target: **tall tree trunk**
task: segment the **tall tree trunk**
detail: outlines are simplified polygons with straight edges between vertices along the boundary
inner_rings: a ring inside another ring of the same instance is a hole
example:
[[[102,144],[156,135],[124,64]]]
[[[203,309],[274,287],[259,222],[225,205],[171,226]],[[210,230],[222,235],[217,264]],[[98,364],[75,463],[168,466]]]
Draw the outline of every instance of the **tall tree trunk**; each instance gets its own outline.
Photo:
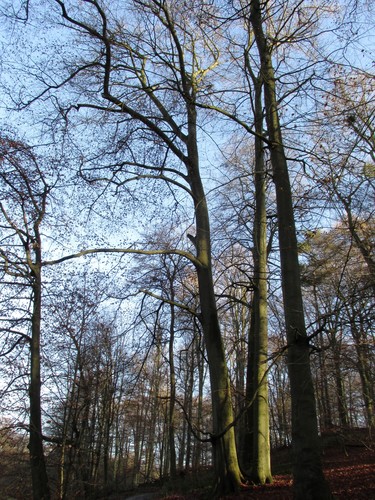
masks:
[[[233,414],[230,383],[223,342],[219,322],[212,273],[210,230],[208,209],[199,169],[196,126],[196,110],[193,103],[188,108],[188,160],[187,164],[188,178],[194,201],[196,224],[196,233],[195,242],[197,257],[199,264],[197,268],[202,325],[208,360],[211,389],[213,424],[213,434],[212,438],[214,467],[216,476],[215,494],[220,494],[224,492],[235,492],[240,489],[242,478],[238,462],[233,421]]]
[[[319,374],[317,383],[319,387],[317,393],[319,393],[318,399],[320,420],[320,430],[329,430],[332,426],[332,416],[328,383],[327,369],[326,352],[323,348],[318,354]],[[317,288],[314,282],[313,287],[314,305],[316,317],[320,318],[323,315],[320,313],[317,295]],[[322,348],[324,345],[324,336],[322,332],[319,333],[319,344]],[[319,319],[318,328],[322,327],[321,320]]]
[[[339,425],[344,428],[348,426],[349,424],[346,401],[345,394],[344,384],[342,375],[341,364],[341,340],[337,338],[337,329],[333,333],[331,338],[331,342],[333,358],[333,372],[335,383],[336,392],[337,400],[337,405],[339,421]],[[338,325],[336,321],[336,329]]]
[[[374,379],[373,371],[371,368],[371,359],[372,355],[370,345],[362,323],[363,319],[361,313],[352,308],[347,307],[349,317],[352,336],[355,342],[355,346],[357,354],[357,367],[361,382],[362,392],[366,413],[366,418],[369,429],[373,431],[375,428],[375,399],[373,379]]]
[[[253,233],[254,249],[253,253],[254,265],[254,293],[252,305],[252,316],[249,335],[249,344],[247,394],[247,400],[250,401],[255,396],[254,402],[247,411],[247,441],[249,457],[245,464],[246,468],[250,468],[250,479],[256,483],[263,484],[272,482],[270,455],[268,385],[267,374],[268,342],[267,291],[267,229],[266,206],[266,175],[262,140],[255,136],[255,174],[254,172],[256,202]],[[255,91],[255,130],[261,136],[263,123],[262,102],[262,83],[260,79],[254,79]]]
[[[275,79],[271,56],[271,51],[264,33],[261,9],[259,0],[253,0],[251,4],[251,21],[260,58],[265,98],[266,114],[271,160],[276,191],[279,242],[284,310],[288,347],[288,369],[291,389],[292,409],[292,437],[294,492],[296,498],[305,500],[310,499],[323,500],[332,497],[322,471],[320,443],[318,432],[315,398],[309,359],[309,345],[306,332],[303,307],[296,233],[291,189],[287,162],[280,128],[275,85]]]
[[[41,275],[41,250],[40,246],[41,242],[37,234],[35,246],[36,263],[30,265],[32,271],[33,283],[33,303],[32,326],[31,351],[31,370],[29,391],[30,411],[30,421],[29,442],[28,446],[30,454],[31,471],[32,477],[33,498],[36,500],[46,500],[50,498],[50,493],[43,446],[42,431],[41,402],[41,380],[40,357],[41,317],[42,282]]]
[[[103,28],[103,33],[96,32],[91,25],[70,16],[63,1],[58,1],[62,15],[74,29],[79,28],[101,43],[100,57],[104,56],[102,91],[101,96],[123,113],[138,121],[160,139],[166,148],[185,164],[187,179],[193,199],[196,223],[196,265],[198,278],[202,325],[207,353],[210,375],[212,399],[213,425],[213,452],[218,491],[237,491],[241,484],[241,475],[238,462],[233,424],[233,417],[230,384],[221,334],[215,297],[212,273],[209,216],[199,166],[197,139],[196,92],[201,85],[201,72],[196,70],[195,65],[200,58],[194,41],[187,42],[186,32],[181,34],[182,26],[179,21],[174,24],[174,15],[179,19],[178,4],[166,2],[139,2],[140,13],[146,12],[147,16],[155,16],[152,21],[154,28],[161,21],[163,29],[168,29],[173,48],[163,54],[158,54],[157,67],[165,57],[165,70],[175,75],[173,86],[181,91],[181,100],[186,108],[186,116],[179,125],[173,118],[180,103],[170,105],[157,97],[157,91],[149,84],[155,77],[153,70],[148,74],[144,65],[148,57],[144,58],[140,69],[138,55],[133,60],[133,56],[139,49],[135,47],[123,47],[134,64],[130,63],[128,77],[138,79],[139,93],[133,94],[125,92],[126,99],[122,101],[122,90],[119,97],[113,94],[118,88],[118,82],[112,80],[112,68],[117,66],[116,60],[112,61],[112,52],[116,47],[112,32],[107,31],[108,25],[105,9],[94,2],[99,21]],[[132,101],[135,95],[135,101],[146,98],[151,107],[143,114],[137,103],[132,109]],[[161,112],[160,116],[154,116],[155,107]],[[184,148],[179,148],[179,142],[186,145],[187,155]],[[159,44],[154,44],[154,51],[159,50]],[[182,131],[187,125],[187,135]],[[159,171],[163,179],[163,167]],[[146,44],[149,48],[150,40],[146,40]],[[144,40],[140,37],[140,47]]]
[[[203,425],[203,400],[204,396],[205,366],[204,357],[202,353],[204,352],[204,347],[200,333],[196,325],[194,323],[194,341],[192,347],[192,362],[191,360],[192,368],[190,374],[190,387],[193,388],[194,380],[194,363],[196,363],[198,382],[198,392],[196,404],[196,425],[195,425],[198,438],[200,437],[199,429],[202,429]],[[202,441],[194,438],[193,444],[194,444],[192,455],[192,467],[196,472],[202,464]],[[189,409],[191,417],[193,412],[192,403]],[[191,431],[188,438],[190,438],[189,443],[193,440]]]
[[[175,477],[177,468],[176,463],[175,431],[175,410],[176,388],[176,381],[174,359],[174,347],[175,325],[175,314],[173,281],[173,277],[171,277],[170,287],[171,295],[171,299],[170,312],[171,316],[170,321],[169,355],[170,381],[170,394],[168,418],[169,453],[169,472],[171,477]]]

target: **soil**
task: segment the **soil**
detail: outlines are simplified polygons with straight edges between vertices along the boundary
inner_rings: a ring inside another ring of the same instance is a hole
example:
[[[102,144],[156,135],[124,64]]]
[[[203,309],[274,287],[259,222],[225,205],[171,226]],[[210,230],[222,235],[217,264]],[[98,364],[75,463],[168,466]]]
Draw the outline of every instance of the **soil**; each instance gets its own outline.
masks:
[[[368,500],[375,499],[375,450],[373,446],[365,443],[334,447],[325,449],[323,457],[324,472],[329,484],[334,499],[349,500]],[[222,497],[226,500],[231,500],[236,498],[249,499],[289,500],[293,498],[292,491],[292,478],[290,473],[284,471],[290,471],[289,450],[279,450],[273,453],[273,467],[281,472],[274,474],[272,484],[261,486],[247,486],[239,494]],[[207,491],[195,490],[188,494],[182,494],[177,492],[166,494],[154,489],[150,491],[140,491],[132,497],[129,493],[128,499],[142,498],[144,500],[162,498],[166,500],[203,500],[211,498]]]
[[[375,499],[375,451],[372,449],[363,445],[358,445],[341,449],[335,448],[325,450],[323,461],[325,476],[329,483],[332,495],[334,499],[350,500],[366,500]],[[275,474],[273,478],[273,484],[262,486],[253,486],[239,494],[225,497],[227,500],[235,498],[242,498],[282,500],[288,500],[293,498],[292,491],[292,478],[290,474]]]
[[[325,475],[329,483],[334,500],[375,500],[375,440],[370,440],[368,432],[361,430],[356,431],[350,430],[340,432],[330,432],[322,437],[323,449],[323,463]],[[211,499],[212,469],[202,469],[194,474],[188,473],[179,477],[174,481],[158,481],[152,484],[140,486],[137,490],[120,492],[96,498],[102,500],[122,500],[126,499],[139,500],[207,500]],[[290,472],[290,452],[288,448],[283,448],[272,452],[273,483],[265,486],[247,485],[239,494],[226,496],[224,500],[241,499],[252,499],[287,500],[292,499],[292,478]],[[0,500],[26,500],[31,499],[31,491],[28,456],[23,453],[8,454],[4,461],[4,453],[0,453]]]

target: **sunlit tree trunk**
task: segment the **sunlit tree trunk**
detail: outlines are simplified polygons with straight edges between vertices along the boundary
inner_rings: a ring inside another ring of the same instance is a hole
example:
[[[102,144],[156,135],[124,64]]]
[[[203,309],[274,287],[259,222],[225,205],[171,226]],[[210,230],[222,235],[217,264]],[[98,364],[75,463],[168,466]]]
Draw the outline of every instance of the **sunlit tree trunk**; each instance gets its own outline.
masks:
[[[210,49],[205,53],[212,62],[208,67],[200,67],[200,43],[189,36],[190,23],[184,20],[185,10],[179,10],[179,5],[167,2],[136,2],[139,15],[149,21],[150,33],[142,33],[136,42],[132,33],[127,43],[123,42],[129,38],[125,28],[118,38],[110,29],[112,22],[107,19],[105,6],[92,1],[92,14],[102,28],[98,31],[77,12],[67,6],[63,0],[55,0],[61,9],[61,14],[72,27],[89,36],[93,42],[98,42],[98,53],[94,65],[98,70],[100,98],[106,101],[104,107],[98,106],[105,112],[118,112],[130,117],[151,132],[155,143],[161,141],[169,158],[170,153],[185,166],[185,174],[178,173],[180,182],[187,182],[194,206],[196,229],[195,243],[196,253],[194,261],[197,270],[202,324],[210,374],[213,422],[212,440],[217,492],[239,490],[241,483],[241,474],[238,463],[233,424],[233,415],[230,385],[218,315],[212,275],[210,225],[205,193],[199,167],[196,106],[198,90],[204,75],[217,64],[216,49],[212,49],[212,38],[204,37],[204,44]],[[118,62],[116,52],[120,46],[121,57],[129,58],[129,63],[121,69],[134,84],[134,91],[127,90],[127,82],[123,88],[116,80]],[[171,82],[167,77],[165,81],[179,99],[165,99],[163,87],[151,85],[162,75],[171,75]],[[159,28],[168,45],[164,53],[160,55],[160,45],[153,38]],[[156,178],[169,180],[156,159],[154,173]],[[193,17],[200,23],[200,10],[196,7]],[[155,57],[154,65],[146,63],[152,53]],[[96,100],[86,106],[97,108]],[[92,96],[93,88],[89,88],[88,95]],[[73,11],[79,18],[70,17]],[[156,76],[155,69],[160,70],[160,75]],[[170,180],[170,186],[177,182]],[[147,52],[142,55],[143,47]],[[140,107],[138,101],[144,103]]]
[[[170,308],[170,324],[169,347],[169,360],[170,382],[170,394],[168,418],[169,455],[169,470],[171,477],[176,476],[176,458],[175,435],[175,410],[176,388],[176,379],[174,359],[174,347],[175,325],[175,313],[173,279],[172,275],[170,282],[171,303]]]
[[[209,217],[206,199],[199,170],[196,125],[196,110],[193,105],[188,108],[188,157],[189,161],[187,165],[189,183],[193,194],[196,220],[196,233],[195,242],[198,262],[197,268],[202,324],[208,360],[211,388],[213,424],[213,434],[212,439],[214,463],[217,482],[215,492],[238,491],[242,481],[241,473],[239,468],[233,423],[233,414],[230,383],[225,354],[219,323],[212,273],[210,230]]]
[[[292,410],[292,438],[294,491],[295,497],[302,500],[311,499],[321,500],[332,497],[322,471],[320,444],[318,432],[314,390],[310,366],[309,354],[310,350],[306,332],[303,307],[297,242],[291,189],[288,168],[279,121],[274,72],[271,56],[271,51],[263,30],[262,12],[259,0],[253,0],[251,4],[251,21],[261,63],[261,71],[264,84],[266,119],[273,175],[276,191],[279,242],[284,309],[288,348],[288,368],[291,388]]]
[[[270,453],[269,414],[267,367],[268,348],[267,277],[267,231],[266,196],[266,174],[262,141],[260,139],[263,127],[262,90],[262,84],[261,79],[254,79],[255,91],[255,130],[260,135],[255,137],[255,170],[254,174],[255,186],[255,211],[253,235],[254,247],[253,253],[254,267],[254,288],[252,306],[252,315],[249,336],[249,348],[247,378],[247,401],[254,400],[247,412],[247,429],[246,440],[248,455],[245,465],[246,469],[250,471],[250,479],[256,483],[264,484],[272,481]]]

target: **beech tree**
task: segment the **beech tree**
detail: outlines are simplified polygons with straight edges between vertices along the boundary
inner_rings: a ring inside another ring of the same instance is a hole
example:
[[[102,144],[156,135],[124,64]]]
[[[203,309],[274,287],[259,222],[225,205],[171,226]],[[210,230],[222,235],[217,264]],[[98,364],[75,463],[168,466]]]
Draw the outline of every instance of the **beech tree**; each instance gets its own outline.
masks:
[[[287,159],[286,146],[283,138],[280,119],[280,101],[276,87],[277,77],[273,59],[276,55],[276,47],[287,42],[300,42],[309,37],[312,21],[317,11],[303,23],[299,17],[294,26],[294,18],[298,13],[298,6],[289,6],[289,2],[282,2],[278,16],[272,6],[254,0],[249,5],[239,2],[238,9],[234,10],[233,17],[237,17],[243,21],[251,40],[242,46],[246,55],[246,47],[251,47],[256,55],[249,59],[249,49],[244,60],[244,73],[250,77],[253,71],[249,63],[251,59],[259,68],[259,72],[264,91],[264,101],[266,133],[260,134],[236,112],[229,111],[223,98],[216,106],[210,107],[231,119],[251,134],[260,139],[269,152],[276,197],[281,274],[286,332],[288,347],[288,368],[290,380],[292,407],[292,429],[294,476],[294,487],[297,498],[330,498],[330,493],[322,471],[314,390],[310,366],[310,348],[305,323],[298,256],[298,248],[293,197],[290,179],[290,170]],[[282,49],[282,58],[284,62],[289,49]],[[284,75],[288,81],[289,74],[294,75],[298,70],[294,69]],[[300,88],[305,83],[296,79],[296,89]],[[287,89],[286,94],[293,94],[293,90]]]
[[[267,222],[266,197],[267,176],[263,147],[259,137],[255,137],[254,146],[236,147],[232,158],[228,159],[230,172],[234,180],[223,190],[217,231],[221,239],[226,238],[230,246],[220,258],[220,269],[223,277],[218,280],[223,282],[222,302],[227,300],[231,321],[226,329],[228,333],[227,349],[230,356],[233,341],[236,354],[234,361],[233,376],[235,383],[237,404],[235,412],[239,415],[244,414],[237,424],[237,436],[242,467],[254,483],[263,484],[271,482],[268,393],[268,335],[267,320],[268,286],[267,282],[268,268],[267,262],[269,249],[272,243],[272,230]],[[254,108],[257,112],[256,132],[262,134],[263,113],[261,102],[262,85],[259,79],[255,84]]]
[[[270,454],[269,406],[267,373],[268,369],[268,317],[267,262],[268,252],[266,194],[266,176],[267,176],[263,146],[260,137],[263,131],[262,88],[262,76],[258,80],[254,78],[255,93],[254,100],[255,128],[257,135],[255,139],[255,163],[254,167],[255,207],[253,236],[254,248],[253,252],[254,266],[254,295],[252,303],[252,316],[249,334],[249,344],[247,378],[247,398],[250,402],[255,395],[255,401],[247,413],[248,420],[247,430],[250,435],[249,443],[253,451],[251,457],[251,478],[258,483],[264,484],[272,481]]]
[[[314,285],[317,299],[327,297],[325,306],[302,301],[297,216],[305,210],[299,224],[313,230],[327,213],[340,217],[371,273],[373,269],[373,207],[368,201],[373,189],[373,112],[370,99],[365,105],[348,96],[340,78],[335,80],[331,57],[324,60],[325,77],[319,73],[319,27],[321,11],[329,12],[339,4],[295,0],[236,2],[179,2],[172,0],[133,0],[126,3],[95,0],[51,0],[28,25],[28,17],[39,9],[25,1],[25,26],[51,28],[45,38],[35,42],[40,50],[2,81],[5,88],[13,77],[8,103],[25,113],[32,109],[34,134],[51,132],[92,192],[87,220],[71,254],[42,261],[35,224],[23,233],[8,214],[5,241],[19,238],[22,259],[3,246],[4,276],[11,268],[25,279],[24,293],[37,282],[42,268],[87,255],[120,254],[116,278],[120,283],[130,264],[125,254],[152,256],[165,280],[142,287],[143,307],[132,327],[135,335],[146,333],[150,358],[135,348],[134,365],[139,384],[128,399],[112,365],[120,362],[105,341],[106,323],[101,323],[102,353],[90,344],[88,357],[97,379],[91,384],[85,368],[78,367],[82,353],[75,334],[67,335],[78,351],[70,366],[78,382],[69,387],[63,428],[73,436],[76,423],[82,439],[73,451],[65,439],[66,470],[78,462],[82,482],[110,483],[112,459],[117,471],[126,466],[133,470],[134,482],[175,471],[177,467],[209,463],[205,440],[212,444],[217,494],[238,491],[242,481],[234,435],[241,436],[240,420],[233,414],[232,403],[240,413],[248,405],[247,419],[252,459],[245,468],[256,482],[270,482],[268,399],[272,402],[271,421],[273,441],[289,445],[291,412],[295,492],[297,498],[330,498],[321,468],[314,388],[323,396],[317,407],[323,424],[336,421],[328,407],[333,398],[329,386],[311,375],[310,363],[335,380],[338,419],[345,426],[353,414],[346,409],[344,339],[351,337],[358,370],[350,370],[352,380],[360,380],[369,426],[373,397],[368,351],[364,349],[371,319],[369,281],[345,281],[351,297],[343,301],[343,288]],[[208,206],[219,185],[234,180],[217,169],[227,157],[227,137],[236,134],[254,142],[254,154],[247,155],[256,196],[250,188],[247,199],[238,200],[239,214],[251,214],[237,225],[226,223],[212,233]],[[320,118],[318,99],[329,90],[338,100],[336,119],[344,112],[344,126],[334,126],[351,140],[329,139],[323,156],[313,135],[304,134]],[[246,264],[254,270],[237,289],[224,258],[215,269],[215,260],[226,254],[223,243],[240,247]],[[267,275],[267,221],[277,213],[280,259]],[[12,330],[5,328],[5,355],[38,337],[38,331]],[[98,248],[88,248],[86,241],[94,241],[95,223],[107,207],[111,211]],[[284,319],[267,294],[267,282],[282,283]],[[174,245],[156,238],[153,226],[164,226],[167,219],[179,234]],[[205,360],[210,374],[213,422],[205,402]],[[182,262],[192,271],[176,294]],[[278,353],[270,370],[271,389],[267,394],[268,355],[275,349]],[[319,324],[305,325],[305,303]],[[325,203],[324,208],[307,196],[318,191]],[[185,330],[180,352],[176,336],[178,327]],[[20,71],[27,74],[27,84],[15,82]],[[328,352],[316,353],[314,347],[317,340]],[[68,495],[67,477],[61,484],[61,493]],[[18,200],[21,212],[28,204],[25,196]],[[285,366],[289,370],[291,399],[285,377]],[[234,374],[236,393],[231,390],[230,373]],[[354,83],[352,88],[361,88],[367,77]],[[238,366],[228,373],[228,358]],[[111,237],[122,243],[111,249]],[[250,347],[245,369],[245,344]],[[307,193],[302,200],[295,186]],[[317,81],[325,81],[318,94]],[[83,208],[82,195],[75,204]],[[38,321],[38,305],[32,318]],[[225,278],[214,282],[221,271]],[[117,398],[110,392],[119,387]],[[276,207],[271,215],[265,207]],[[248,342],[243,338],[248,327]]]
[[[292,431],[294,490],[297,498],[331,498],[330,493],[322,471],[314,391],[310,366],[309,351],[310,351],[305,324],[298,256],[298,249],[294,216],[292,195],[289,177],[288,165],[281,132],[275,82],[275,74],[272,59],[272,50],[265,35],[264,26],[260,2],[252,1],[250,8],[250,21],[252,25],[261,63],[261,70],[264,81],[264,90],[267,128],[270,141],[270,154],[276,191],[279,241],[283,297],[288,348],[288,367],[291,389],[292,411]]]
[[[309,357],[309,346],[304,317],[294,208],[286,150],[281,130],[279,101],[276,86],[277,77],[275,72],[273,58],[278,41],[283,44],[283,28],[293,30],[293,17],[297,10],[288,11],[288,5],[282,5],[281,12],[284,16],[280,22],[280,32],[277,27],[277,17],[273,18],[273,10],[254,0],[249,6],[240,2],[237,15],[244,21],[253,38],[259,64],[259,69],[264,91],[264,103],[267,134],[260,137],[269,151],[276,196],[281,275],[288,347],[288,366],[291,388],[292,410],[292,430],[294,473],[294,487],[297,498],[330,498],[330,494],[322,472],[314,392]],[[308,26],[298,21],[289,40],[303,40],[309,31]],[[245,129],[257,137],[260,135],[236,115],[228,112],[221,106],[217,110],[233,119]],[[248,63],[244,68],[249,69]]]
[[[6,334],[6,341],[2,348],[2,356],[7,355],[24,344],[28,345],[30,350],[29,403],[29,447],[32,478],[33,498],[38,499],[49,499],[50,494],[43,447],[41,399],[41,348],[42,292],[42,238],[41,227],[46,214],[47,202],[51,187],[37,157],[31,148],[21,142],[5,136],[0,136],[0,209],[2,236],[0,255],[1,269],[5,276],[7,287],[17,291],[20,295],[12,293],[14,303],[15,297],[21,302],[13,309],[9,309],[2,331]]]
[[[198,277],[202,326],[204,334],[210,373],[213,414],[212,441],[218,491],[237,491],[241,483],[241,475],[237,459],[229,381],[215,298],[212,274],[210,228],[207,202],[199,167],[197,97],[207,91],[206,76],[218,64],[219,50],[214,41],[204,33],[212,19],[200,16],[200,2],[192,8],[155,0],[134,2],[127,12],[133,16],[132,25],[127,28],[120,16],[116,19],[106,7],[95,0],[84,2],[84,9],[56,0],[65,25],[72,28],[85,45],[89,39],[92,50],[87,59],[71,69],[69,77],[60,83],[57,88],[68,82],[74,88],[75,82],[84,89],[82,95],[87,101],[72,102],[69,107],[112,116],[120,123],[124,119],[126,140],[122,133],[116,138],[116,145],[101,156],[101,163],[110,160],[104,177],[119,187],[131,179],[153,178],[181,189],[190,196],[194,209],[196,234],[191,236],[194,254],[184,253],[195,265]],[[135,143],[141,139],[150,145],[150,153],[133,149]],[[104,178],[89,167],[86,171],[92,182]],[[55,92],[51,86],[43,90],[42,94]]]

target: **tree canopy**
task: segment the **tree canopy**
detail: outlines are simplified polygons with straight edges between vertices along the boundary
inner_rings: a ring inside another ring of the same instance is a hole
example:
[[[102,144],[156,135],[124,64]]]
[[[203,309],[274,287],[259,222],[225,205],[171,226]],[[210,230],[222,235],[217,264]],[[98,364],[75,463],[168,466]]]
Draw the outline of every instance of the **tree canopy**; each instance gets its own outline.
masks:
[[[271,483],[270,448],[291,443],[295,497],[324,499],[332,497],[322,472],[320,435],[334,426],[374,428],[373,329],[375,278],[374,231],[374,143],[373,6],[368,2],[289,0],[244,1],[106,0],[49,0],[43,3],[7,0],[1,6],[0,223],[0,396],[1,426],[28,433],[33,497],[88,498],[100,491],[123,490],[157,478],[176,477],[179,471],[213,467],[213,495],[238,492],[250,481],[260,484]]]

